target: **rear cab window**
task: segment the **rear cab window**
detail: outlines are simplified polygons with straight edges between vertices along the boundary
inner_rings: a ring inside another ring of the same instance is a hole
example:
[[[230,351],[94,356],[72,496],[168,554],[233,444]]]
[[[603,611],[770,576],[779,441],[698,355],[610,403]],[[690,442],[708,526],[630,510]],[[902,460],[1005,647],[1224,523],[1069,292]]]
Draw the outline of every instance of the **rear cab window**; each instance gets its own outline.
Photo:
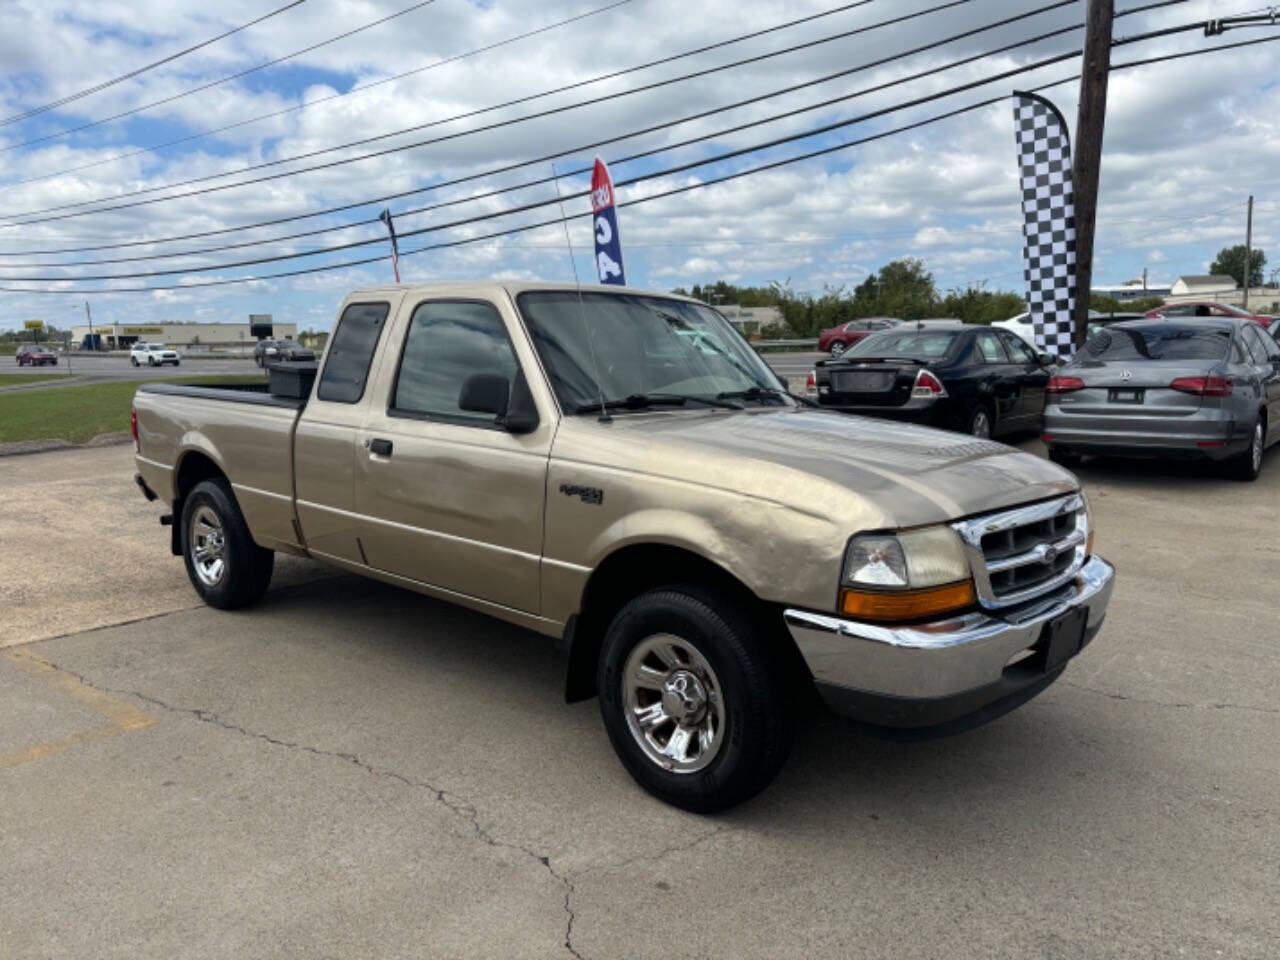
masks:
[[[390,308],[388,302],[350,303],[343,312],[331,341],[317,391],[317,398],[325,401],[352,404],[359,402],[363,396],[369,373],[372,359]]]

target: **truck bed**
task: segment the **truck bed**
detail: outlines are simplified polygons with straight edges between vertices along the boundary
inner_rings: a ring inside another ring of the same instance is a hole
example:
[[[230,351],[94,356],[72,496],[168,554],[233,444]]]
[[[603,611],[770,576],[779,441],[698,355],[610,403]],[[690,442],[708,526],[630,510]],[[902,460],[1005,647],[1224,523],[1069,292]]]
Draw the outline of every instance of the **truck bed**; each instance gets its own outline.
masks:
[[[267,384],[220,384],[192,385],[159,383],[140,385],[138,392],[177,396],[193,397],[202,399],[288,408],[300,412],[306,405],[306,399],[287,397],[270,393]]]

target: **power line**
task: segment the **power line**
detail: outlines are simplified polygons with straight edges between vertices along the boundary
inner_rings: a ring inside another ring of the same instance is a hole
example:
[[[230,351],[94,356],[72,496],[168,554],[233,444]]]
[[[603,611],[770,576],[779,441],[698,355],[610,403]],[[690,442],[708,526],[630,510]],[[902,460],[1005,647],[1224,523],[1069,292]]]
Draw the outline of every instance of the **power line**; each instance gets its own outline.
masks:
[[[19,180],[0,186],[0,191],[31,183],[39,182],[72,173],[193,141],[265,120],[311,108],[320,104],[367,91],[379,86],[465,59],[584,20],[632,2],[632,0],[616,0],[610,3],[480,47],[434,61],[407,71],[287,107],[282,109],[157,144],[35,177]],[[828,15],[824,13],[814,17]]]
[[[405,15],[435,2],[435,0],[419,0],[421,1],[392,14],[274,59],[155,101],[94,121],[14,145],[0,148],[1,153],[63,137],[166,104],[262,70],[315,50]]]
[[[612,159],[610,163],[615,167],[635,160],[702,142],[719,138],[748,129],[773,123],[918,80],[1079,29],[1079,25],[1074,25],[1015,42],[884,82],[847,94],[683,140]],[[284,235],[185,251],[53,264],[6,264],[3,269],[62,267],[181,258],[290,240],[364,226],[377,221],[371,218],[363,220]],[[543,177],[517,184],[396,213],[399,218],[473,202],[553,182],[554,177]],[[878,112],[822,127],[765,144],[770,146],[812,136],[876,116]],[[437,189],[463,181],[476,179],[518,167],[545,162],[552,157],[539,157],[505,167],[433,185],[432,189]],[[741,106],[743,101],[726,107],[716,108],[677,121],[660,124],[658,128],[672,126]],[[646,130],[630,133],[601,142],[556,153],[576,153],[597,146],[656,130],[652,127]],[[329,248],[300,256],[382,242],[381,237]],[[744,151],[739,150],[700,160],[697,165],[706,165],[739,155]],[[575,176],[592,171],[587,166],[561,173],[560,178]],[[768,99],[772,94],[765,94],[745,102]],[[865,69],[881,63],[877,61],[857,69]],[[401,232],[401,236],[411,236],[415,231]]]
[[[732,173],[713,179],[622,202],[619,206],[633,206],[712,186],[732,180],[821,156],[918,128],[968,112],[1005,101],[1007,97],[999,96],[876,134]],[[379,255],[357,260],[262,275],[166,285],[86,289],[80,288],[39,289],[0,287],[3,292],[52,294],[61,293],[117,293],[199,288],[268,281],[365,265],[386,259]],[[402,252],[402,256],[471,244],[560,224],[562,219],[556,218],[518,226],[486,234],[433,244]],[[1280,40],[1279,36],[1238,43],[1221,45],[1196,51],[1152,57],[1113,65],[1112,70],[1118,70]],[[1020,68],[989,78],[988,82],[1036,69],[1048,64],[1079,55],[1078,51]],[[1041,90],[1073,81],[1076,77],[1067,77],[1032,88]],[[921,98],[916,103],[948,95],[944,93]],[[50,279],[56,282],[79,279],[59,277]],[[647,178],[635,178],[621,183],[633,183]],[[587,192],[580,192],[573,197],[585,197]],[[9,277],[9,282],[28,282]],[[966,86],[978,85],[981,81]]]
[[[1007,23],[999,21],[994,23],[837,73],[690,115],[680,119],[650,126],[613,137],[412,190],[347,204],[325,210],[248,225],[175,237],[47,251],[10,251],[7,256],[63,254],[108,249],[118,249],[154,243],[193,239],[293,221],[437,190],[608,145],[738,108],[908,56]],[[954,61],[885,83],[782,113],[614,159],[609,162],[617,165],[786,119],[938,73],[1078,29],[1078,24]],[[187,257],[346,230],[376,222],[373,217],[362,220],[279,236],[194,250],[127,258],[123,257],[61,264],[8,265],[10,270],[23,266],[71,266]],[[407,216],[474,201],[551,182],[546,177],[464,198],[397,212],[397,216]],[[1157,2],[1120,12],[1117,16],[1122,17],[1157,7],[1173,5],[1186,0],[1161,0]],[[590,166],[564,172],[561,176],[573,176],[590,171]],[[1032,16],[1040,10],[1022,16]]]
[[[131,208],[227,190],[348,164],[524,123],[536,119],[613,100],[741,66],[813,46],[853,33],[864,32],[972,1],[950,0],[936,7],[884,21],[856,30],[683,75],[654,82],[638,87],[457,132],[312,166],[220,185],[205,187],[183,193],[46,217],[9,221],[0,227],[36,224]],[[835,79],[944,45],[955,40],[970,36],[1071,4],[1077,0],[1056,0],[1048,5],[973,29],[884,58],[780,89],[753,99],[757,101]],[[25,216],[63,208],[53,207],[12,216]],[[447,119],[457,119],[496,108],[491,107]],[[433,126],[448,120],[442,120],[421,126]],[[547,94],[539,94],[521,99],[533,99]],[[753,101],[739,101],[739,106]],[[144,192],[165,188],[157,187]],[[342,148],[334,147],[323,152]]]
[[[103,90],[171,62],[235,34],[302,4],[306,0],[293,0],[284,6],[239,26],[158,60],[88,88],[18,114],[0,120],[0,126],[6,126],[55,109]]]
[[[103,197],[3,216],[22,217],[82,207],[224,178],[307,159],[466,119],[584,87],[727,46],[790,27],[799,21],[789,21],[769,28],[550,89],[455,115],[336,145],[220,173],[159,185],[109,197]],[[265,177],[254,178],[157,199],[165,200],[228,189],[346,164],[462,137],[636,94],[800,51],[965,4],[973,0],[948,0],[937,6],[751,57],[583,101],[439,137]],[[84,215],[102,210],[117,210],[156,201],[145,201],[134,204],[122,204],[85,211]],[[858,0],[844,7],[836,8],[835,12],[873,2],[869,0]],[[1067,5],[1077,0],[1058,0],[1050,6]],[[26,220],[19,223],[47,222],[43,220]]]

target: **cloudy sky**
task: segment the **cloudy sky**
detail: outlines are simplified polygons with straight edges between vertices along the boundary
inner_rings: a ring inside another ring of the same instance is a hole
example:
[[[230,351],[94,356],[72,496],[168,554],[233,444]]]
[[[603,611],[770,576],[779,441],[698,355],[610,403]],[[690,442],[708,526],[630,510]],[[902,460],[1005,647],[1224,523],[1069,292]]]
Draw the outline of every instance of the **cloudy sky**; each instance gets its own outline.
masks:
[[[86,96],[75,95],[276,10],[289,0],[6,0],[0,14],[0,286],[33,292],[0,292],[0,328],[37,317],[62,326],[78,321],[88,298],[96,321],[238,320],[257,312],[323,330],[346,289],[391,280],[387,260],[296,276],[214,286],[199,285],[332,265],[386,254],[379,210],[389,205],[400,233],[439,227],[401,240],[403,278],[415,282],[491,277],[563,280],[572,276],[562,228],[548,227],[412,253],[558,217],[549,160],[492,172],[553,154],[559,172],[583,170],[597,152],[611,163],[614,179],[649,178],[617,190],[621,202],[636,200],[883,133],[971,104],[1078,74],[1078,58],[783,144],[715,161],[714,157],[892,107],[1079,48],[1080,28],[997,54],[992,51],[1083,23],[1084,2],[1069,2],[993,29],[979,29],[1052,4],[1009,0],[736,0],[435,0],[412,9],[419,0],[308,0],[192,53]],[[854,284],[892,257],[921,256],[944,289],[972,284],[1021,289],[1021,237],[1010,103],[1005,101],[912,130],[624,209],[619,212],[629,283],[659,289],[723,279],[741,283],[787,282],[799,291]],[[1204,270],[1220,246],[1243,241],[1246,196],[1256,195],[1255,244],[1273,249],[1280,212],[1280,43],[1267,44],[1113,73],[1102,176],[1095,283],[1117,283],[1148,271],[1153,282]],[[1193,0],[1117,20],[1115,37],[1252,10],[1248,4]],[[1262,27],[1207,40],[1199,30],[1117,48],[1114,63],[1280,34]],[[580,274],[593,275],[586,200],[566,202]],[[1077,83],[1047,90],[1074,126]],[[689,74],[833,37],[826,42],[688,79]],[[237,266],[242,261],[363,243],[310,257]],[[562,177],[564,194],[585,191],[589,176]],[[495,219],[442,225],[540,203]],[[971,62],[912,80],[914,74],[971,58]],[[832,101],[788,118],[779,114]],[[1118,0],[1119,11],[1147,2]]]

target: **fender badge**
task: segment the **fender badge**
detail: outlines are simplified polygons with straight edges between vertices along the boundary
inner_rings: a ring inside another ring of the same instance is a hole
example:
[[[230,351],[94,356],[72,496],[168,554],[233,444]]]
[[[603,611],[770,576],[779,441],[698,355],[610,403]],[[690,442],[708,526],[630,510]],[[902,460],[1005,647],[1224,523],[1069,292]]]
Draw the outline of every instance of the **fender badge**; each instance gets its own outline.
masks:
[[[570,497],[577,496],[585,503],[599,506],[603,501],[603,491],[597,488],[566,483],[562,483],[559,488],[560,492]]]

